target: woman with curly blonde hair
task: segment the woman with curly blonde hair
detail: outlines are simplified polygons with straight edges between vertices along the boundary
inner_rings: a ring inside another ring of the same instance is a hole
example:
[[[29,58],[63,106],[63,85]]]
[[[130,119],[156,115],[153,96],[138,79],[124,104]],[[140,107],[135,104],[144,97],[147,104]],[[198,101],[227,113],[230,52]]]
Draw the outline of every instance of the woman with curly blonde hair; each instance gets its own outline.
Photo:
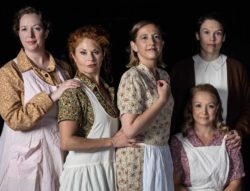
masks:
[[[227,135],[227,126],[223,123],[222,112],[222,104],[218,92],[215,87],[209,84],[203,84],[195,86],[191,90],[189,100],[186,107],[184,124],[181,132],[173,136],[170,146],[174,165],[174,176],[175,190],[209,190],[213,191],[232,190],[239,190],[241,186],[241,178],[245,175],[243,167],[242,157],[238,147],[234,147],[225,144],[225,139]]]

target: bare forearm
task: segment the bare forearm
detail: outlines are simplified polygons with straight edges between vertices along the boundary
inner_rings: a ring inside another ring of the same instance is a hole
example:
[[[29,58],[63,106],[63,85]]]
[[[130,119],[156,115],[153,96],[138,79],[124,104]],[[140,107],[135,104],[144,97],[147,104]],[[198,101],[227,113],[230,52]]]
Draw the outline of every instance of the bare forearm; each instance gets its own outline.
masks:
[[[87,151],[99,149],[104,148],[108,148],[113,147],[113,143],[111,138],[104,138],[94,139],[90,139],[74,136],[71,137],[66,139],[61,139],[61,149],[67,151]]]
[[[126,114],[121,118],[122,126],[124,131],[130,139],[131,138],[132,138],[144,131],[150,126],[155,119],[156,117],[159,113],[164,105],[164,103],[158,100],[153,104],[153,105],[142,113],[143,114],[138,115],[132,119],[131,118],[126,116]]]
[[[235,180],[231,181],[227,187],[226,187],[224,191],[240,191],[241,189],[241,180],[239,179],[240,180]]]

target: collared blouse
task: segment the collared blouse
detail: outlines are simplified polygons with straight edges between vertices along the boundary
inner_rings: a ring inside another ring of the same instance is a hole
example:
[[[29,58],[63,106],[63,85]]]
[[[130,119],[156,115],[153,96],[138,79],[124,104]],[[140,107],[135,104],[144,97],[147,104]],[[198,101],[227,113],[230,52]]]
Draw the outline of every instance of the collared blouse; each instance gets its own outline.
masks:
[[[86,94],[80,87],[75,89],[70,89],[66,90],[59,100],[59,107],[58,122],[66,120],[76,121],[79,128],[78,129],[77,135],[82,137],[86,137],[91,129],[94,122],[94,116],[93,109],[91,103]],[[88,88],[93,92],[104,109],[110,116],[114,117],[118,117],[118,110],[116,107],[116,102],[114,98],[114,89],[110,87],[102,80],[101,81],[104,87],[108,92],[111,99],[111,103],[103,96],[100,89],[97,84],[91,81],[88,77],[78,71],[75,77],[76,78],[80,79],[81,83]]]
[[[118,107],[120,111],[120,115],[125,114],[141,114],[155,102],[158,98],[157,85],[156,86],[157,81],[152,72],[143,64],[139,64],[138,66],[130,68],[128,71],[124,73],[121,79],[118,90]],[[168,142],[170,131],[171,117],[174,103],[173,100],[172,95],[170,95],[167,103],[159,114],[147,130],[142,133],[145,138],[145,143],[155,145],[164,145],[168,144]],[[167,72],[157,67],[157,72],[161,80],[170,81],[169,76]]]
[[[43,70],[35,66],[25,53],[23,49],[21,49],[15,60],[12,60],[5,64],[0,70],[0,98],[1,102],[0,113],[3,118],[10,128],[17,130],[30,130],[38,120],[42,117],[49,111],[53,104],[53,102],[50,97],[44,91],[34,96],[28,103],[24,105],[24,86],[22,77],[21,73],[29,70],[33,70],[39,77],[47,83],[53,85],[59,85],[61,82],[57,75],[55,65],[59,66],[65,70],[65,77],[69,78],[71,75],[67,72],[71,69],[67,64],[62,61],[55,59],[49,52],[49,64],[48,68],[49,72]]]

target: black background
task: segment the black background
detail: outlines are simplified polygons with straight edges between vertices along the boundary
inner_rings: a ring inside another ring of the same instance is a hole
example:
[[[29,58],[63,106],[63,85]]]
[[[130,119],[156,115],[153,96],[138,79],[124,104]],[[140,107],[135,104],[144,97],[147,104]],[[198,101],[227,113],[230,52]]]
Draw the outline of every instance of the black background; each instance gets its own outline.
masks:
[[[31,5],[41,9],[51,23],[53,29],[47,41],[47,49],[56,57],[67,60],[67,40],[69,33],[81,26],[88,24],[99,24],[105,27],[109,32],[111,36],[112,50],[112,72],[114,79],[114,84],[117,88],[121,74],[126,70],[125,66],[128,60],[128,54],[126,51],[128,44],[128,32],[134,23],[142,19],[149,19],[158,22],[166,34],[165,41],[164,60],[168,66],[167,70],[170,71],[173,64],[182,59],[195,53],[196,42],[194,37],[194,27],[197,19],[201,14],[211,11],[217,11],[222,13],[225,17],[228,23],[228,30],[225,48],[227,55],[235,57],[246,65],[249,70],[250,66],[250,12],[247,6],[239,1],[230,2],[214,1],[167,1],[153,0],[149,1],[143,0],[101,0],[88,0],[90,1],[82,0],[62,0],[58,1],[48,0],[34,0],[30,1],[20,0],[14,1],[1,1],[0,14],[0,66],[16,56],[20,49],[19,41],[15,36],[12,31],[13,18],[16,11],[26,5]]]
[[[193,1],[183,2],[179,1],[141,0],[117,0],[113,2],[109,0],[104,1],[90,0],[73,0],[69,1],[65,0],[58,1],[48,0],[34,0],[30,1],[20,0],[3,2],[7,5],[0,7],[0,38],[1,42],[0,51],[0,65],[15,57],[20,49],[18,39],[13,35],[12,28],[14,14],[17,10],[25,5],[31,5],[41,9],[52,24],[52,31],[47,42],[47,49],[52,52],[55,56],[63,59],[67,59],[67,40],[69,33],[81,26],[88,24],[99,24],[104,26],[110,33],[111,37],[113,61],[112,65],[114,77],[119,80],[120,75],[124,71],[128,58],[128,54],[126,51],[128,44],[128,32],[133,24],[140,19],[149,19],[159,23],[166,34],[165,45],[164,60],[170,68],[175,62],[183,58],[191,55],[195,52],[196,42],[194,36],[194,28],[197,18],[202,14],[209,11],[217,11],[222,13],[225,17],[229,25],[225,47],[227,54],[236,58],[243,62],[248,66],[250,59],[250,12],[245,5],[239,2],[232,3],[219,1],[203,1],[197,2]]]

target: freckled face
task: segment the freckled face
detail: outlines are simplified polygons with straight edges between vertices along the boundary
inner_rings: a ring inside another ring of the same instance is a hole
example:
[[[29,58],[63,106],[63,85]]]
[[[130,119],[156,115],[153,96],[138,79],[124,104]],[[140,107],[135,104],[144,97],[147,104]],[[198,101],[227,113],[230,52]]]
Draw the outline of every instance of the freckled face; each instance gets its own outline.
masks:
[[[78,45],[75,50],[74,54],[72,56],[76,64],[79,71],[87,76],[92,77],[100,74],[100,71],[104,55],[103,51],[98,43],[94,40],[88,38],[84,38]]]

